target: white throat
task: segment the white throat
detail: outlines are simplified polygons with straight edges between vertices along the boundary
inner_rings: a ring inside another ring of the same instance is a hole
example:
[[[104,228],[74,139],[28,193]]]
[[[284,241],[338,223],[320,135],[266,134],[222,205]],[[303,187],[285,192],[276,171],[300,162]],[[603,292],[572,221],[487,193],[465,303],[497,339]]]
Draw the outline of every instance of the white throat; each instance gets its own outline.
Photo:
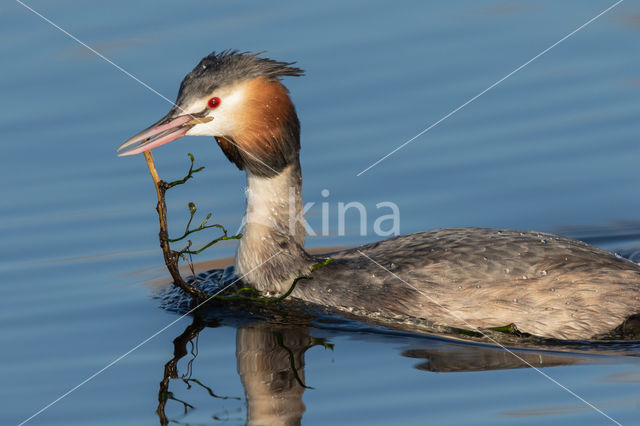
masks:
[[[302,183],[299,162],[286,167],[278,174],[272,177],[260,177],[247,172],[247,204],[244,229],[236,257],[236,274],[245,281],[260,290],[278,293],[285,291],[292,284],[288,281],[302,273],[307,273],[311,260],[304,250],[304,221],[302,213],[301,187]]]

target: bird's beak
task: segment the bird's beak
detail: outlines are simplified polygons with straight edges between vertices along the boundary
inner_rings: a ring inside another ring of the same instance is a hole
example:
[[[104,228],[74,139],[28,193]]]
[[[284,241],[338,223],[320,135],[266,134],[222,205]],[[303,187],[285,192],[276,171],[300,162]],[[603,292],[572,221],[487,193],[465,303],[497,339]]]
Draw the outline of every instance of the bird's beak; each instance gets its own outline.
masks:
[[[175,116],[172,109],[166,116],[126,141],[117,149],[117,153],[127,148],[131,149],[119,153],[118,156],[128,156],[138,154],[159,146],[168,143],[185,135],[191,127],[199,123],[211,121],[212,117],[198,117],[198,115],[183,115]],[[129,148],[134,145],[136,147]]]

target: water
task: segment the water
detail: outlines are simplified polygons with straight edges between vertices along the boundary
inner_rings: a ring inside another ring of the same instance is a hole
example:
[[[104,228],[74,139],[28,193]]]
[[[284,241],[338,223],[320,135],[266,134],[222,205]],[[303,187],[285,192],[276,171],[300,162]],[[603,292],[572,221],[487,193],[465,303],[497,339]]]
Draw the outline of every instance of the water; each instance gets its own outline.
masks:
[[[363,169],[608,7],[612,2],[406,2],[392,5],[380,2],[265,3],[141,2],[49,2],[38,0],[28,4],[172,100],[183,76],[204,55],[215,49],[266,50],[271,58],[297,61],[308,75],[286,80],[303,124],[304,198],[316,203],[307,216],[312,228],[321,228],[321,202],[331,206],[330,235],[308,238],[308,247],[348,246],[378,239],[371,231],[378,202],[391,201],[400,207],[402,233],[450,226],[492,226],[558,232],[631,256],[639,246],[640,197],[638,193],[640,62],[637,53],[640,7],[627,1],[358,178]],[[155,195],[142,158],[117,158],[113,151],[124,140],[166,113],[169,104],[14,1],[0,6],[2,72],[0,246],[1,391],[0,424],[18,424],[180,316],[159,308],[156,282],[167,278],[156,240]],[[168,391],[194,409],[170,398],[164,409],[167,420],[188,424],[243,423],[257,411],[248,412],[245,393],[259,373],[245,373],[242,354],[271,357],[270,372],[290,385],[290,413],[300,413],[300,397],[305,406],[303,424],[608,424],[609,420],[531,368],[520,368],[502,351],[430,336],[392,332],[355,323],[317,321],[300,326],[271,324],[237,312],[199,331],[195,362],[190,354],[177,361],[178,375],[197,379],[217,394],[241,399],[217,399],[194,381],[170,380]],[[166,363],[173,358],[174,342],[193,321],[187,316],[36,417],[29,424],[159,424],[158,397]],[[161,176],[180,178],[188,166],[187,151],[208,168],[195,181],[169,195],[171,229],[182,228],[190,200],[234,232],[239,227],[243,209],[243,176],[228,164],[210,138],[187,138],[154,151]],[[624,425],[638,420],[640,365],[635,356],[598,354],[594,351],[580,354],[533,351],[533,358],[545,359],[543,372]],[[347,215],[346,236],[337,235],[336,205],[340,202],[361,201],[369,213],[368,234],[361,237],[357,215]],[[216,260],[234,255],[233,243],[214,246],[204,257]],[[308,390],[298,385],[282,346],[290,349]],[[310,336],[334,347],[309,346]]]

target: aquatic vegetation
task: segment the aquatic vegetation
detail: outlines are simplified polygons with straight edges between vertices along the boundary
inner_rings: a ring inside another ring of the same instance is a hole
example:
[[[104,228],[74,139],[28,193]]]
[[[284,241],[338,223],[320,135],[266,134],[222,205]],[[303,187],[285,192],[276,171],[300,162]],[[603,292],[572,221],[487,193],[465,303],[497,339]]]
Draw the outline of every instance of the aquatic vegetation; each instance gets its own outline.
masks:
[[[190,215],[182,235],[176,238],[170,238],[167,223],[167,208],[165,199],[167,190],[184,184],[194,177],[195,173],[201,172],[205,167],[194,168],[195,159],[192,153],[187,154],[190,161],[190,166],[186,175],[181,179],[169,182],[162,180],[156,170],[153,157],[150,151],[145,151],[144,155],[155,186],[158,200],[156,210],[158,214],[160,230],[159,239],[166,266],[176,285],[192,298],[204,300],[214,297],[221,300],[243,300],[266,303],[272,303],[282,301],[291,294],[300,280],[304,279],[308,280],[313,279],[311,273],[320,267],[330,263],[333,259],[329,258],[313,265],[308,274],[296,277],[287,291],[279,297],[267,299],[243,294],[249,292],[256,292],[254,288],[244,287],[236,290],[230,295],[212,296],[201,290],[197,285],[195,269],[193,263],[192,256],[200,254],[208,248],[221,241],[236,239],[240,239],[243,234],[229,235],[225,227],[219,224],[209,224],[212,214],[208,213],[203,221],[195,228],[190,228],[197,212],[197,206],[192,202],[187,203]],[[185,247],[178,251],[171,249],[171,244],[185,240],[189,235],[212,228],[222,230],[222,235],[210,241],[199,248],[194,250],[192,241],[188,239]],[[179,265],[180,259],[186,262],[194,279],[190,281],[185,280],[180,273]]]
[[[158,214],[160,230],[159,239],[166,266],[176,285],[193,298],[204,299],[210,297],[195,285],[186,282],[180,273],[178,264],[181,259],[187,262],[192,273],[195,277],[195,272],[191,256],[202,252],[219,241],[241,238],[241,234],[229,236],[227,230],[220,224],[208,224],[211,214],[207,215],[203,222],[196,229],[189,229],[197,211],[196,205],[192,202],[188,204],[190,213],[190,217],[185,228],[184,234],[178,238],[170,239],[167,222],[167,210],[165,198],[167,190],[183,184],[193,178],[194,174],[202,171],[205,167],[194,168],[194,157],[190,152],[188,156],[191,163],[187,174],[181,179],[170,182],[166,182],[161,179],[155,167],[153,157],[150,152],[144,152],[145,158],[155,186],[158,201],[156,208]],[[188,235],[212,228],[218,228],[224,233],[197,250],[192,249],[192,241],[187,239],[187,244],[183,249],[176,251],[172,249],[170,243],[184,240]]]

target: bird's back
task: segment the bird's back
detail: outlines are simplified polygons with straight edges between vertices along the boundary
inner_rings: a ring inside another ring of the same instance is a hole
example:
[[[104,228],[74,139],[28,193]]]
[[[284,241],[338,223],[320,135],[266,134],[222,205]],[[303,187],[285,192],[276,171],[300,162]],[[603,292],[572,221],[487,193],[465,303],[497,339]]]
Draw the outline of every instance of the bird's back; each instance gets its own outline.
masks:
[[[631,315],[640,313],[640,267],[631,261],[584,243],[545,233],[473,228],[461,228],[430,231],[397,237],[353,249],[330,253],[336,260],[314,272],[315,279],[299,287],[294,295],[311,302],[393,318],[416,317],[444,325],[468,329],[504,326],[513,323],[522,331],[540,336],[567,339],[587,339],[613,330]]]

